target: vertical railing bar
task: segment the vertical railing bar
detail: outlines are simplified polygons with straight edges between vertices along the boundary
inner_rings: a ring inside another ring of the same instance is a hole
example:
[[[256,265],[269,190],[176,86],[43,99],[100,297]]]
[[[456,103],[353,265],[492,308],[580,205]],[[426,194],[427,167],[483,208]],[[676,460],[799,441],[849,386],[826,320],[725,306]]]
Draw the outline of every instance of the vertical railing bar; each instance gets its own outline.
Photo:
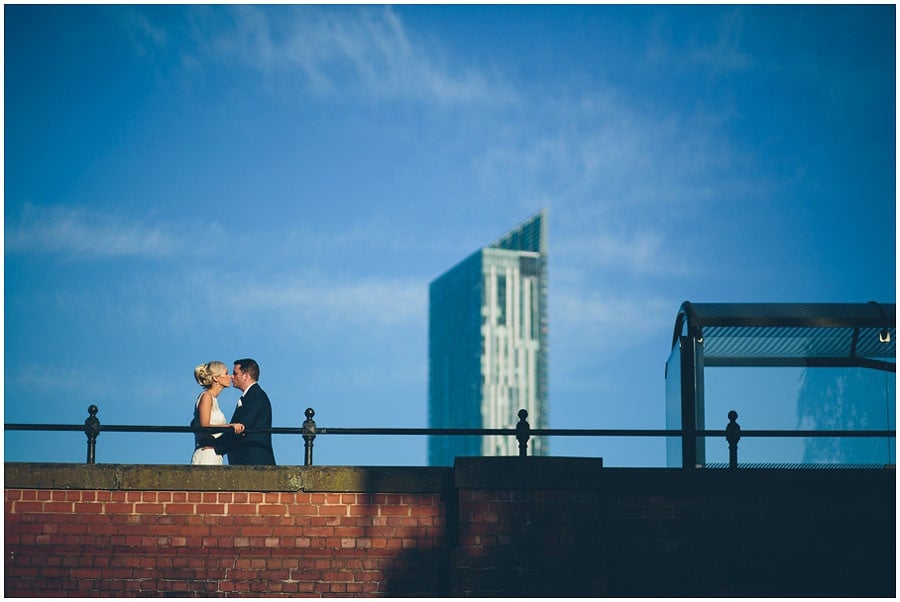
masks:
[[[519,456],[523,457],[527,456],[527,447],[530,436],[530,426],[526,419],[527,419],[528,413],[525,409],[520,409],[518,413],[519,421],[516,426],[516,437],[518,441],[519,449]]]
[[[312,408],[306,408],[305,413],[306,419],[303,423],[302,428],[302,436],[304,440],[304,466],[312,466],[313,462],[313,444],[316,437],[316,424],[313,419],[315,412]]]
[[[100,431],[100,422],[97,417],[98,407],[93,404],[88,407],[89,417],[85,420],[84,431],[87,437],[87,457],[86,464],[95,464],[96,441]]]
[[[741,436],[741,429],[737,422],[738,415],[736,411],[732,410],[728,413],[729,424],[726,427],[726,438],[729,448],[729,468],[736,469],[738,465],[738,442]]]

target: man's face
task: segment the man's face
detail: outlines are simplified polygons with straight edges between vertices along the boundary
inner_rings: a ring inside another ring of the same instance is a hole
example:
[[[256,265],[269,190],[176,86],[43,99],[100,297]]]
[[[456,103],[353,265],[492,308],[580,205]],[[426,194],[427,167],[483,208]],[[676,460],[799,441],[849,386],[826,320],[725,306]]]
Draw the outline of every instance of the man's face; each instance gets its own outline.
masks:
[[[243,372],[238,364],[235,364],[233,370],[233,380],[234,386],[245,392],[252,381],[248,373]]]

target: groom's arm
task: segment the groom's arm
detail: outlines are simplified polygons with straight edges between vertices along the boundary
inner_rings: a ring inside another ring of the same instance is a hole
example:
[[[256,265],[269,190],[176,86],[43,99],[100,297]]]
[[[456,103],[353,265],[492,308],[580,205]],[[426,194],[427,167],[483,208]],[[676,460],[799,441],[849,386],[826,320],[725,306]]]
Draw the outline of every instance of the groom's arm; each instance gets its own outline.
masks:
[[[239,409],[240,413],[240,419],[235,418],[234,422],[240,422],[248,429],[270,428],[272,419],[271,414],[271,407],[267,395],[262,390],[258,390],[249,403],[244,403],[243,407]]]
[[[235,434],[232,428],[222,432],[222,436],[214,439],[214,447],[217,454],[222,455],[226,454],[232,446],[235,439]]]

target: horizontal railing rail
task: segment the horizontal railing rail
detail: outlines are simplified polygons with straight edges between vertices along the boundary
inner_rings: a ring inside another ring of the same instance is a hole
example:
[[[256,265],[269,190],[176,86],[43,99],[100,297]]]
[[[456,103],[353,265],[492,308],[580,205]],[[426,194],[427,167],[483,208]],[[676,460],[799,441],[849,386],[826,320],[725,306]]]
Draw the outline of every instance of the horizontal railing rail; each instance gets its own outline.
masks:
[[[600,437],[668,437],[725,438],[729,447],[729,468],[738,468],[737,445],[740,438],[753,437],[827,438],[831,437],[896,438],[896,430],[802,430],[768,429],[742,430],[736,421],[738,414],[733,411],[729,412],[729,425],[724,429],[698,429],[688,432],[683,429],[567,429],[553,428],[531,429],[524,409],[518,412],[519,420],[515,428],[469,428],[319,427],[313,419],[315,412],[311,407],[305,411],[306,419],[301,427],[246,428],[246,433],[267,433],[275,435],[300,435],[304,440],[304,466],[313,465],[313,444],[318,435],[467,436],[516,436],[519,446],[519,456],[527,456],[527,444],[531,437],[553,436]],[[89,416],[82,425],[11,423],[4,424],[4,429],[11,431],[83,431],[87,437],[87,464],[96,462],[96,442],[100,432],[183,433],[217,433],[231,430],[229,426],[211,426],[205,427],[138,425],[102,425],[97,417],[98,409],[94,404],[88,407]]]

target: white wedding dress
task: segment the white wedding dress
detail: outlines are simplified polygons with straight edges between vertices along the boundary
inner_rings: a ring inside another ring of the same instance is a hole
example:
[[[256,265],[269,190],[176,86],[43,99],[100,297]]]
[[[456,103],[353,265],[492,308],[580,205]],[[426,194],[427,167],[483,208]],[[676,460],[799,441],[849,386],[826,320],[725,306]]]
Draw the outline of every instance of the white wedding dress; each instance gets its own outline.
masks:
[[[195,450],[192,457],[191,464],[204,465],[223,465],[223,456],[217,454],[213,448],[205,445],[201,445],[201,438],[209,438],[210,434],[205,433],[196,434],[195,441]],[[220,425],[227,424],[225,416],[219,407],[217,397],[213,397],[210,415],[210,425]],[[196,416],[199,411],[198,407],[202,392],[196,400],[194,411]],[[214,438],[221,437],[222,433],[215,433],[211,435]]]

